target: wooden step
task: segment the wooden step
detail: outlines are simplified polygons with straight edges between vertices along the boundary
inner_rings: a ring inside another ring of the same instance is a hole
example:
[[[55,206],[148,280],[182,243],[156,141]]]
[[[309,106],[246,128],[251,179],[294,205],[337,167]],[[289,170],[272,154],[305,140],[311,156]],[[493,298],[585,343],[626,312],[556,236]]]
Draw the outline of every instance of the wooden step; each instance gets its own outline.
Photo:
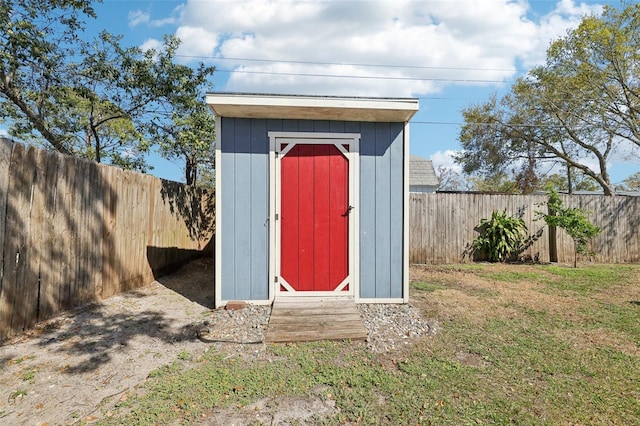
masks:
[[[281,342],[311,341],[324,340],[365,340],[368,333],[363,323],[360,315],[353,300],[332,300],[320,299],[318,300],[290,301],[276,301],[273,306],[265,340],[270,343]]]

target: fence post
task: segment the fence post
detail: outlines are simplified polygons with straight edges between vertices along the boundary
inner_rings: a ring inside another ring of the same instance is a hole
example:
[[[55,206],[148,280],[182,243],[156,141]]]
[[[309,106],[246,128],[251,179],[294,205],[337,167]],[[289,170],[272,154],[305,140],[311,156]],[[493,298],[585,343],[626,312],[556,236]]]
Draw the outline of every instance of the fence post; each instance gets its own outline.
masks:
[[[549,258],[550,262],[558,263],[557,242],[557,230],[556,226],[549,226]],[[548,214],[555,216],[556,212],[548,204]]]

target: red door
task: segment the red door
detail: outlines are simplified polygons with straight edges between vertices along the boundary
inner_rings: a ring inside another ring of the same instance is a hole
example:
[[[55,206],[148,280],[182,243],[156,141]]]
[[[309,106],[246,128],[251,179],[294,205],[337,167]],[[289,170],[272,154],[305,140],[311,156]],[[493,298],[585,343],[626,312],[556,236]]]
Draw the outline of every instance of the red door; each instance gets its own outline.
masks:
[[[280,148],[284,154],[280,161],[280,217],[280,291],[288,293],[303,292],[349,292],[349,162],[342,151],[346,151],[348,147],[330,144],[294,144],[288,151],[285,143]]]

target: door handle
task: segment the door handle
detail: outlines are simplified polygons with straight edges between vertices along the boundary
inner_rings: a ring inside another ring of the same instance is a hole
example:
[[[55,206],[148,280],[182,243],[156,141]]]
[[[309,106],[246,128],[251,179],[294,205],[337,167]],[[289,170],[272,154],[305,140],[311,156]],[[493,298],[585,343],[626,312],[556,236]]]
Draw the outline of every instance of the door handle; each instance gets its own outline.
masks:
[[[354,208],[354,206],[349,205],[346,211],[342,216],[345,217],[349,215],[350,213]]]

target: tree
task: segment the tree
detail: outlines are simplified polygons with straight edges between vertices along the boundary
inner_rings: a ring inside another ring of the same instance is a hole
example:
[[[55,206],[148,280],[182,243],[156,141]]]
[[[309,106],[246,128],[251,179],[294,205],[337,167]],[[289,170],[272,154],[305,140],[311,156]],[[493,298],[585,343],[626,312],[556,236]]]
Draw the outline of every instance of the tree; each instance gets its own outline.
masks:
[[[540,182],[540,178],[536,172],[536,162],[535,158],[531,157],[523,166],[520,171],[516,174],[515,179],[515,184],[519,189],[522,194],[530,194],[534,192],[539,186]]]
[[[67,111],[69,122],[74,124],[74,130],[68,133],[68,147],[73,154],[99,163],[106,160],[112,164],[127,169],[145,171],[147,166],[143,156],[149,147],[149,143],[142,133],[135,127],[133,120],[120,108],[107,100],[101,99],[94,95],[82,95],[74,88],[64,88],[58,99],[62,111]]]
[[[547,191],[551,190],[560,191],[565,191],[571,194],[574,191],[598,191],[599,185],[594,180],[584,174],[578,173],[572,176],[571,187],[567,177],[568,176],[555,173],[550,175],[542,177],[540,180],[539,188]]]
[[[172,58],[173,52],[170,52],[163,67],[168,70],[171,77],[166,83],[169,87],[180,81],[178,86],[164,89],[166,93],[170,94],[168,98],[171,106],[170,114],[157,116],[151,123],[150,131],[160,148],[162,155],[169,159],[180,159],[184,162],[185,182],[190,185],[197,185],[199,169],[205,168],[212,169],[214,165],[212,149],[212,145],[215,139],[215,121],[213,116],[206,106],[204,99],[206,89],[211,83],[209,79],[216,69],[202,65],[196,69],[173,63]],[[166,44],[171,45],[171,39],[167,39]]]
[[[194,185],[198,183],[198,172],[202,166],[213,170],[214,164],[211,149],[215,136],[215,120],[202,101],[202,104],[194,104],[190,114],[181,114],[175,113],[173,117],[173,127],[163,128],[163,133],[159,142],[162,155],[166,158],[178,158],[184,161],[185,182],[189,185]]]
[[[121,44],[121,37],[104,32],[92,41],[81,40],[84,19],[96,16],[88,1],[60,0],[45,2],[34,0],[6,0],[0,7],[0,15],[7,23],[7,30],[0,37],[0,118],[9,124],[9,134],[23,140],[41,142],[63,153],[141,171],[148,169],[145,158],[160,125],[167,128],[181,120],[180,129],[188,128],[185,117],[199,113],[193,102],[202,96],[198,91],[214,72],[214,68],[201,65],[195,70],[173,61],[180,41],[175,37],[165,37],[163,48],[144,51],[136,47],[125,48]]]
[[[510,179],[506,173],[496,173],[484,178],[478,176],[474,176],[469,178],[471,185],[471,190],[481,192],[494,192],[510,194],[516,194],[520,193],[520,189],[518,187],[516,182]]]
[[[569,173],[578,171],[596,181],[607,195],[615,194],[606,163],[623,140],[640,146],[640,29],[640,4],[630,4],[620,11],[606,5],[602,15],[585,17],[579,26],[551,44],[548,50],[546,63],[531,70],[526,77],[518,79],[506,96],[499,100],[494,97],[483,104],[469,107],[463,111],[464,124],[459,135],[463,150],[456,158],[467,174],[477,172],[489,175],[521,168],[524,163],[531,170],[536,170],[539,163],[551,161],[564,163]],[[598,167],[592,168],[594,159]]]
[[[560,196],[554,191],[548,192],[548,212],[544,212],[536,211],[537,218],[542,219],[551,227],[559,227],[564,229],[571,237],[574,243],[574,268],[577,267],[577,254],[592,255],[595,254],[589,249],[588,244],[592,238],[601,232],[601,229],[590,222],[586,216],[587,212],[578,208],[564,207]]]
[[[47,2],[35,0],[3,0],[0,4],[0,20],[3,24],[3,30],[0,34],[0,119],[11,122],[10,135],[26,139],[38,132],[55,149],[66,154],[73,154],[68,142],[68,121],[51,124],[48,117],[65,118],[58,108],[57,96],[69,80],[68,58],[75,56],[73,46],[77,46],[79,42],[77,35],[83,28],[84,18],[96,16],[89,0],[58,0]]]
[[[617,187],[617,189],[621,190],[636,191],[640,191],[640,171],[629,176],[622,181],[622,184]]]
[[[436,174],[439,182],[438,191],[463,191],[468,189],[468,185],[469,183],[462,175],[452,168],[447,167],[443,165],[437,166]]]

